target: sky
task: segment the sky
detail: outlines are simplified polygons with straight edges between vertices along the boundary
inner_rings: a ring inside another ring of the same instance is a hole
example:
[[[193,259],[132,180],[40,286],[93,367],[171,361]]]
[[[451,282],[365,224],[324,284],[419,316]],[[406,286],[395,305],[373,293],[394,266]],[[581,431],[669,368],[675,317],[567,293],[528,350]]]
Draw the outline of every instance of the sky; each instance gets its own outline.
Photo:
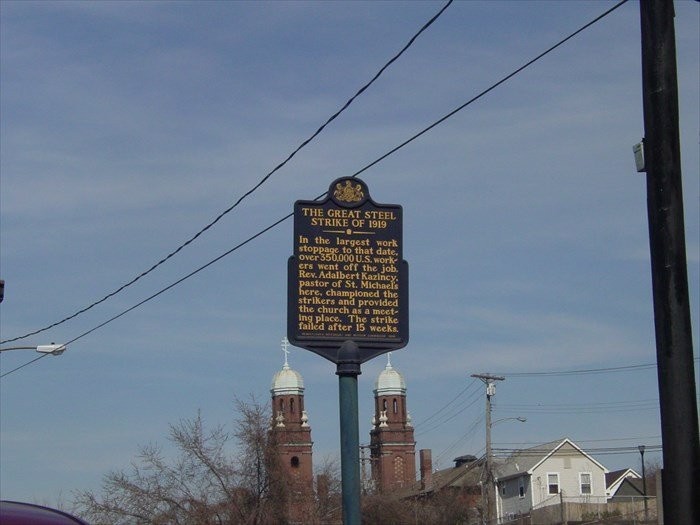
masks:
[[[517,449],[569,436],[611,470],[641,467],[636,445],[647,444],[649,463],[661,458],[651,447],[661,444],[656,373],[652,366],[563,375],[559,372],[631,367],[655,362],[645,176],[636,172],[632,148],[643,136],[639,4],[632,0],[429,132],[362,173],[374,201],[403,206],[403,250],[410,269],[410,342],[392,355],[392,365],[405,376],[418,449],[432,448],[434,467],[450,467],[454,457],[484,452],[484,386],[471,374],[502,373],[494,400],[493,449]],[[39,2],[3,0],[0,6],[0,276],[7,282],[0,312],[1,340],[15,338],[62,320],[119,288],[175,250],[252,188],[372,78],[444,4],[440,2]],[[271,379],[285,361],[287,259],[293,252],[292,222],[287,220],[184,281],[104,326],[99,326],[213,260],[293,211],[295,200],[316,198],[336,178],[353,174],[498,81],[611,7],[613,2],[468,2],[455,2],[351,106],[256,191],[191,244],[130,287],[70,321],[4,346],[73,342],[62,356],[48,356],[11,373],[38,356],[30,351],[3,351],[0,361],[0,461],[0,498],[53,504],[70,502],[76,490],[99,490],[105,473],[127,467],[142,445],[167,443],[168,425],[200,413],[207,425],[233,425],[235,398],[268,401]],[[698,345],[700,270],[700,107],[700,3],[676,1],[676,27],[684,204],[693,338]],[[292,348],[288,363],[303,375],[316,462],[339,456],[338,380],[332,363],[307,350]],[[363,365],[358,387],[361,443],[368,443],[374,382],[387,361],[383,355]]]

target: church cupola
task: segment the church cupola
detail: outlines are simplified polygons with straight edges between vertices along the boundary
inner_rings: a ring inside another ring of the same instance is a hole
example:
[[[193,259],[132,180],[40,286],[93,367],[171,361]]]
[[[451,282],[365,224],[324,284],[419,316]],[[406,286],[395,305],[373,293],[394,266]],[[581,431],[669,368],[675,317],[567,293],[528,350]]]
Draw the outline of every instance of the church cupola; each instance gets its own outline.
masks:
[[[288,348],[289,344],[285,337],[283,340],[283,350],[285,357],[283,368],[274,375],[271,386],[272,403],[273,416],[277,426],[284,426],[288,423],[302,423],[302,416],[305,416],[303,403],[304,397],[304,386],[303,379],[300,373],[290,368],[288,361],[288,356],[289,352]]]
[[[387,357],[387,365],[377,378],[374,391],[375,411],[372,421],[370,446],[372,462],[372,473],[376,486],[381,490],[390,490],[409,485],[415,481],[415,445],[413,428],[406,404],[406,384],[403,375],[391,365],[391,352]]]
[[[282,349],[285,355],[282,369],[275,374],[271,383],[272,423],[271,431],[277,448],[280,465],[287,478],[289,501],[288,519],[293,523],[303,523],[307,521],[310,499],[313,495],[313,474],[311,429],[304,405],[304,383],[301,374],[290,368],[288,360],[290,342],[285,337],[282,341]]]

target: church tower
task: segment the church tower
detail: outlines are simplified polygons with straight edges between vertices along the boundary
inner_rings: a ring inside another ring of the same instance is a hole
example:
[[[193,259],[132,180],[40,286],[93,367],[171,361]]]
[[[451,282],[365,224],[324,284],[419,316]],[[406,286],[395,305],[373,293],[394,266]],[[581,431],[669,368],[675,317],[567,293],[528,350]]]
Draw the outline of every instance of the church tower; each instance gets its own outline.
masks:
[[[302,376],[288,365],[289,343],[285,337],[282,342],[282,348],[285,355],[284,366],[273,377],[271,388],[272,414],[272,437],[278,452],[279,465],[287,480],[289,508],[288,519],[293,523],[303,523],[305,514],[310,510],[313,497],[313,474],[311,429],[304,406],[304,385]]]
[[[371,469],[376,488],[380,491],[390,491],[401,487],[410,486],[416,480],[414,431],[406,404],[406,385],[403,375],[393,368],[391,362],[391,354],[389,352],[385,369],[379,375],[374,388],[375,409],[370,434]]]

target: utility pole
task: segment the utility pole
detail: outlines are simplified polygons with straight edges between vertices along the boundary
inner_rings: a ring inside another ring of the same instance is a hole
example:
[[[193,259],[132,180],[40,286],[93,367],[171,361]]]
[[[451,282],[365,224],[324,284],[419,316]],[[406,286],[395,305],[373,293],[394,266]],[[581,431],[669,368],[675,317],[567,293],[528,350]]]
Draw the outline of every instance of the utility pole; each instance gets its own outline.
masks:
[[[653,297],[663,454],[663,495],[664,523],[676,525],[700,523],[699,499],[700,460],[696,393],[686,259],[681,172],[677,76],[673,1],[668,0],[640,0],[640,7],[644,128],[644,146]]]
[[[494,490],[492,457],[491,444],[491,413],[492,409],[491,404],[491,397],[495,395],[495,382],[505,380],[505,377],[488,374],[472,374],[471,377],[482,380],[486,386],[486,419],[485,423],[486,431],[486,450],[485,454],[486,466],[486,473],[482,488],[482,505],[486,524],[490,524],[493,519],[493,510],[495,498]]]

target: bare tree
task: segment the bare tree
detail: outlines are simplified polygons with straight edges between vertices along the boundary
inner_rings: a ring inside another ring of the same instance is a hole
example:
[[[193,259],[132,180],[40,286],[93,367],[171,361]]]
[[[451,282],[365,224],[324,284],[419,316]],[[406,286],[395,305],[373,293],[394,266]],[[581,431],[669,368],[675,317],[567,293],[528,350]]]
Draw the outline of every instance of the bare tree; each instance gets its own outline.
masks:
[[[316,470],[316,480],[315,489],[316,499],[315,503],[316,509],[317,523],[324,525],[342,523],[342,512],[341,489],[340,467],[337,458],[325,457],[322,461],[320,466]]]
[[[370,523],[374,525],[394,525],[417,524],[446,525],[464,525],[482,523],[477,508],[478,499],[467,490],[447,488],[429,495],[413,496],[402,495],[390,491],[366,496],[362,503],[362,511],[363,523]]]
[[[177,452],[176,458],[168,460],[159,446],[151,445],[142,447],[129,469],[110,472],[104,477],[101,495],[87,490],[77,494],[75,504],[80,514],[96,525],[186,524],[191,525],[266,525],[286,523],[283,514],[285,494],[285,484],[277,466],[275,448],[269,428],[271,419],[269,408],[253,399],[246,402],[236,399],[236,407],[239,415],[234,433],[230,434],[221,425],[206,431],[200,412],[194,419],[184,419],[171,426],[168,438]],[[232,453],[233,445],[237,445],[238,454]]]
[[[661,459],[657,458],[647,462],[645,469],[646,479],[646,485],[647,495],[652,497],[656,496],[657,479],[660,479],[661,474],[663,467]]]
[[[261,405],[253,397],[249,403],[236,398],[236,406],[239,416],[236,422],[235,436],[239,442],[238,471],[240,475],[238,481],[239,488],[247,497],[245,509],[249,519],[241,523],[252,524],[285,523],[285,514],[287,495],[287,483],[278,460],[276,434],[270,431],[271,421],[271,413],[268,405]]]

